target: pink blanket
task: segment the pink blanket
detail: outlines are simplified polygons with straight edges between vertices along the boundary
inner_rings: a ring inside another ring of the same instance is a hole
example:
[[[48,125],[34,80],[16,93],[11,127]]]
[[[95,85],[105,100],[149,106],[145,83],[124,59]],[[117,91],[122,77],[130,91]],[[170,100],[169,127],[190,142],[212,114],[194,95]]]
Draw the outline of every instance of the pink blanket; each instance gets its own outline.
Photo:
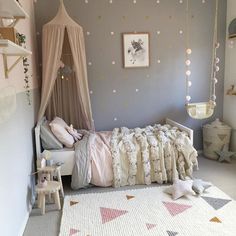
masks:
[[[96,132],[94,138],[89,144],[91,167],[92,176],[91,183],[97,186],[106,187],[111,186],[112,184],[113,179],[112,160],[110,149],[110,141],[112,132],[108,131],[106,132]]]

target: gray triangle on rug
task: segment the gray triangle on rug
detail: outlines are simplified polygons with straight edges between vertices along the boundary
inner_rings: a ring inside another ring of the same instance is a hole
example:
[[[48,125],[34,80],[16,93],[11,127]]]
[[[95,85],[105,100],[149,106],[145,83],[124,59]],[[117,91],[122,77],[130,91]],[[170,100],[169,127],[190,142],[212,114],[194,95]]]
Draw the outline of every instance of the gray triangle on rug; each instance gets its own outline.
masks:
[[[179,232],[167,231],[168,235],[169,236],[176,236],[178,233]]]
[[[221,208],[231,201],[233,200],[229,199],[223,199],[219,198],[207,197],[203,197],[202,195],[202,199],[203,199],[216,210],[220,209]]]

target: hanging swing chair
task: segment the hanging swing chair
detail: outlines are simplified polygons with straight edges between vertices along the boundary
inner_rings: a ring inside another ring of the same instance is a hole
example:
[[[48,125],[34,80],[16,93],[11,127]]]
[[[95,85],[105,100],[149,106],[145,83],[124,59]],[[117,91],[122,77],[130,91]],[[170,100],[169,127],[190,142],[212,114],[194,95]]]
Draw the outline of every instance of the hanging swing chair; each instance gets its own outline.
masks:
[[[216,75],[219,70],[219,66],[217,65],[220,61],[218,57],[217,56],[217,50],[220,46],[217,39],[217,34],[218,8],[218,0],[216,0],[215,18],[214,29],[213,43],[212,64],[212,68],[210,82],[210,97],[208,102],[192,103],[190,103],[191,97],[189,94],[190,87],[192,86],[192,82],[190,81],[190,77],[191,73],[190,68],[191,61],[190,60],[190,56],[192,52],[191,48],[189,46],[189,0],[187,0],[186,13],[187,33],[187,37],[186,62],[185,61],[186,66],[186,109],[189,116],[194,119],[204,119],[208,118],[212,116],[214,112],[214,108],[216,107],[216,102],[215,87],[217,83]]]

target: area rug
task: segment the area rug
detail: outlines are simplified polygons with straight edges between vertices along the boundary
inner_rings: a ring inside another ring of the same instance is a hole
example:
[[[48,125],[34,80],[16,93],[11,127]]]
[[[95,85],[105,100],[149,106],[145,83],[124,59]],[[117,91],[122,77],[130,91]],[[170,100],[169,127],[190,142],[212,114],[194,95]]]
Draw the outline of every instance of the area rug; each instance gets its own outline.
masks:
[[[60,236],[155,236],[236,236],[236,202],[215,186],[208,189],[208,191],[201,196],[192,196],[173,201],[170,196],[163,192],[166,186],[161,187],[152,187],[141,189],[109,192],[103,193],[81,194],[65,197],[60,230]]]

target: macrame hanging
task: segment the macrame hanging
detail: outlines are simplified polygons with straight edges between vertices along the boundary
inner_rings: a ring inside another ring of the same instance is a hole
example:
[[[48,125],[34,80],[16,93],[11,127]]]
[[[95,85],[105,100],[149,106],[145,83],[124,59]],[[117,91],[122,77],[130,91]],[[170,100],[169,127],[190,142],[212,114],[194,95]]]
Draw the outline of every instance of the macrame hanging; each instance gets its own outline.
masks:
[[[218,81],[217,80],[216,75],[219,70],[219,68],[218,64],[220,60],[217,56],[217,50],[220,46],[218,42],[217,36],[217,32],[218,26],[217,28],[218,18],[218,0],[216,0],[215,18],[214,27],[213,44],[212,63],[212,67],[210,81],[210,93],[209,102],[191,103],[190,104],[191,98],[189,91],[192,84],[192,83],[190,79],[191,73],[190,67],[191,63],[190,56],[192,53],[189,42],[189,0],[187,0],[186,11],[186,25],[187,23],[186,29],[187,33],[186,44],[186,62],[185,60],[186,68],[186,109],[190,117],[194,119],[205,119],[210,117],[213,115],[215,106],[216,106],[216,99],[215,88]]]

